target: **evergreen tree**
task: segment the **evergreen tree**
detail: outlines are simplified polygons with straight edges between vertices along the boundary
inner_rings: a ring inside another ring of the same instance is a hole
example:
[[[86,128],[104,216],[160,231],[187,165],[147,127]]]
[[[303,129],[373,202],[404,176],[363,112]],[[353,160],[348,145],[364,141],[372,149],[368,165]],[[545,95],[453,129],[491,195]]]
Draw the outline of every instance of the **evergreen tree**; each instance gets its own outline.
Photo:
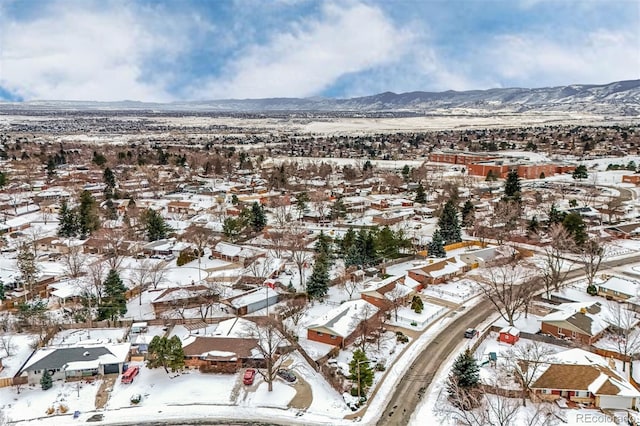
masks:
[[[168,374],[170,369],[174,372],[184,368],[184,351],[179,337],[174,335],[170,338],[157,336],[154,336],[148,347],[148,352],[147,367],[152,368],[163,367]]]
[[[411,305],[411,309],[418,314],[422,312],[424,308],[424,305],[422,300],[418,295],[414,295],[412,299]]]
[[[97,204],[95,198],[87,191],[83,191],[80,196],[79,205],[77,214],[78,222],[78,231],[81,238],[85,238],[100,227],[100,220],[99,220]]]
[[[299,214],[299,218],[302,218],[304,214],[304,210],[307,208],[307,204],[310,200],[308,194],[305,192],[300,192],[296,197],[296,210],[297,208]]]
[[[103,172],[103,181],[105,185],[104,194],[105,198],[108,199],[113,198],[116,185],[116,180],[115,175],[111,169],[107,167]]]
[[[1,280],[0,283],[0,301],[2,301],[6,300],[6,296],[4,283]]]
[[[44,368],[43,373],[40,382],[42,390],[47,390],[51,388],[52,388],[53,384],[52,377],[48,370]]]
[[[167,234],[172,230],[166,223],[163,217],[156,211],[151,209],[147,209],[143,214],[141,219],[147,236],[150,241],[155,241],[167,238]]]
[[[223,227],[223,232],[226,238],[231,242],[235,242],[242,231],[243,227],[240,219],[231,217],[224,218]]]
[[[521,187],[520,178],[516,169],[513,169],[508,172],[505,183],[504,192],[506,200],[520,202],[521,200]]]
[[[573,179],[577,180],[581,180],[589,178],[588,177],[588,171],[586,165],[582,164],[581,164],[576,167],[572,174]]]
[[[536,215],[535,217],[535,214],[529,222],[527,227],[527,231],[532,234],[536,234],[538,232],[539,228],[539,224]]]
[[[254,231],[259,232],[265,227],[267,223],[267,219],[264,211],[264,207],[258,202],[254,202],[252,205],[250,219],[250,224]]]
[[[105,209],[104,215],[106,219],[107,220],[116,220],[117,218],[117,211],[113,202],[111,198],[109,198],[105,203],[104,207]]]
[[[369,361],[364,352],[360,349],[356,349],[353,353],[352,361],[349,364],[349,372],[350,374],[348,378],[354,383],[355,387],[352,391],[353,396],[365,396],[368,390],[373,383],[374,374],[373,369],[369,364]]]
[[[486,181],[496,181],[497,179],[497,177],[495,173],[490,169],[487,174],[486,177]]]
[[[438,226],[445,244],[450,244],[462,241],[461,236],[461,231],[459,222],[457,209],[453,201],[450,200],[446,202],[438,221]]]
[[[344,236],[340,241],[339,247],[342,254],[346,256],[346,255],[354,244],[355,244],[357,236],[356,232],[350,227],[347,231]]]
[[[439,228],[434,233],[432,237],[432,241],[428,245],[427,249],[429,257],[435,257],[439,258],[446,257],[446,252],[444,248],[444,243]]]
[[[402,170],[402,175],[405,182],[408,182],[409,178],[410,178],[411,170],[409,166],[405,164]]]
[[[581,216],[577,213],[570,213],[564,217],[562,223],[564,227],[572,236],[577,246],[582,246],[587,240],[588,236],[586,230],[586,226]]]
[[[111,268],[103,284],[105,294],[102,298],[98,310],[98,316],[99,320],[109,319],[114,321],[119,317],[127,312],[126,302],[127,302],[125,293],[126,289],[117,271]]]
[[[462,219],[462,225],[466,227],[472,226],[475,218],[475,207],[471,201],[467,200],[463,206],[461,213]]]
[[[425,204],[427,200],[426,197],[426,193],[424,188],[422,184],[420,183],[417,188],[416,191],[416,196],[414,200],[416,203]]]
[[[307,282],[307,292],[309,299],[322,299],[328,293],[329,279],[328,266],[325,260],[320,256],[318,256],[314,265],[312,273]]]
[[[479,367],[470,349],[468,347],[464,352],[457,357],[452,368],[449,378],[448,392],[450,401],[456,406],[461,409],[468,410],[473,408],[473,399],[467,397],[479,388],[480,380]]]
[[[337,198],[331,208],[330,216],[332,220],[340,219],[344,219],[345,218],[347,214],[347,210],[345,205],[341,198]]]
[[[59,237],[68,238],[74,237],[77,233],[77,219],[76,215],[74,211],[68,207],[66,200],[62,200],[61,205],[58,217],[59,222],[58,227],[57,234]]]
[[[322,230],[315,243],[314,249],[318,256],[328,263],[331,256],[331,238],[325,234]]]
[[[22,243],[19,248],[16,261],[17,261],[17,266],[20,273],[20,277],[25,287],[31,296],[32,287],[36,280],[38,273],[38,267],[34,252],[28,244]],[[26,293],[25,295],[25,301],[26,299]]]
[[[375,249],[377,256],[380,256],[385,259],[390,259],[398,257],[399,253],[399,243],[397,239],[396,234],[387,226],[385,226],[376,233],[375,234]]]
[[[548,214],[548,224],[550,225],[558,223],[562,223],[564,216],[557,208],[555,204],[556,203],[552,203],[550,210]]]
[[[5,172],[1,171],[0,172],[0,188],[2,188],[6,186],[8,182],[8,176]]]

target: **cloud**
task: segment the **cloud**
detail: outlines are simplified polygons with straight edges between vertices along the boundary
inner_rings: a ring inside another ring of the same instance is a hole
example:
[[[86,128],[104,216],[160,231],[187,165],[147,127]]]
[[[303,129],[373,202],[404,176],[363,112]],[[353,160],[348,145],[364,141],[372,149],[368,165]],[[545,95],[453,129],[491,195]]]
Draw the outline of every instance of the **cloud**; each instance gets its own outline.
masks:
[[[248,46],[228,64],[221,76],[201,83],[201,87],[193,88],[193,97],[218,98],[303,97],[318,94],[342,76],[351,73],[356,73],[391,63],[404,54],[411,41],[411,34],[395,26],[378,8],[362,4],[348,3],[344,4],[325,3],[320,19],[304,19],[293,24],[285,31],[269,38],[266,43]]]
[[[598,29],[587,33],[583,33],[570,37],[556,36],[556,38],[535,34],[513,34],[496,37],[485,53],[484,66],[493,73],[498,80],[506,82],[519,82],[535,86],[544,85],[561,85],[573,83],[603,83],[640,77],[640,34],[633,30],[612,30]]]
[[[160,11],[151,9],[144,10],[142,16],[125,3],[115,2],[100,3],[99,10],[89,3],[58,2],[49,5],[36,16],[26,20],[4,18],[0,23],[3,27],[4,39],[0,40],[0,85],[15,96],[26,99],[95,100],[121,100],[125,99],[163,101],[173,98],[164,88],[169,75],[146,73],[145,66],[148,60],[159,54],[166,60],[176,56],[186,42],[179,29],[175,28],[175,22],[162,16]],[[152,24],[159,20],[166,22],[162,29]]]

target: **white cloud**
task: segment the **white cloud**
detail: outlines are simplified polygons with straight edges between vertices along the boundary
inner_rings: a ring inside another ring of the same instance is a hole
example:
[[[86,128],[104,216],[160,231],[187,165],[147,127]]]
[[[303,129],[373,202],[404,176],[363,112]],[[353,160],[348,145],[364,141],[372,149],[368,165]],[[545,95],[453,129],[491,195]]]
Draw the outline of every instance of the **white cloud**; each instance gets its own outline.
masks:
[[[395,27],[379,9],[368,5],[348,3],[344,5],[325,3],[321,19],[300,21],[286,31],[273,37],[264,44],[251,46],[241,52],[238,58],[230,63],[222,77],[208,81],[193,90],[194,97],[215,98],[228,98],[295,97],[315,95],[332,84],[340,77],[350,73],[354,73],[391,63],[404,54],[411,41],[410,33]]]
[[[485,67],[498,79],[533,83],[533,85],[561,85],[573,83],[606,83],[619,80],[640,78],[640,35],[637,31],[621,29],[617,31],[597,30],[572,39],[552,39],[547,36],[532,34],[515,34],[498,37],[487,47]]]
[[[101,3],[99,11],[84,3],[73,3],[62,2],[52,4],[36,18],[28,21],[12,20],[6,17],[0,23],[3,27],[4,39],[0,41],[0,85],[25,99],[98,100],[121,100],[126,99],[156,101],[170,100],[171,96],[163,89],[163,77],[151,80],[143,75],[143,64],[153,55],[171,56],[179,53],[185,41],[168,18],[161,32],[153,23],[162,17],[154,10],[147,10],[148,16],[138,16],[124,3]]]

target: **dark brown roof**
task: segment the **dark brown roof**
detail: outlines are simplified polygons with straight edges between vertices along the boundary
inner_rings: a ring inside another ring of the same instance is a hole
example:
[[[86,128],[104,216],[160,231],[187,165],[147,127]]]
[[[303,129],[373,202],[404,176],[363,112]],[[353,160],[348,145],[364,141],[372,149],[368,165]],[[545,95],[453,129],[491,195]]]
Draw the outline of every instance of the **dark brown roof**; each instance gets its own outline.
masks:
[[[224,360],[228,361],[233,358],[248,359],[254,358],[252,350],[257,347],[257,339],[247,338],[210,337],[209,337],[196,337],[194,341],[183,348],[186,357],[197,357],[204,356],[208,360]],[[224,356],[221,354],[207,354],[212,351],[233,353],[235,355]]]
[[[596,365],[553,364],[530,386],[534,389],[548,389],[567,390],[588,391],[590,387],[602,373],[609,377],[594,394],[600,395],[618,395],[621,389],[612,383],[611,379],[623,382],[621,378],[610,369],[604,366]]]

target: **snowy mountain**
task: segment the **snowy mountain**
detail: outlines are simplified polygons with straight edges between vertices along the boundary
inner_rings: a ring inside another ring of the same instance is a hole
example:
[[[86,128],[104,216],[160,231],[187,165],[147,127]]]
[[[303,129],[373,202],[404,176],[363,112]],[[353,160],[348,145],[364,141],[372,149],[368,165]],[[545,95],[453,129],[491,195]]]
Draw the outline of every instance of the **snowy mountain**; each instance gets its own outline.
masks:
[[[34,110],[115,110],[168,112],[172,111],[217,112],[255,112],[259,113],[305,111],[310,112],[407,112],[444,114],[454,112],[479,114],[497,112],[580,112],[600,114],[632,116],[640,115],[640,80],[630,80],[601,85],[574,85],[531,89],[515,88],[463,91],[391,93],[387,92],[371,96],[346,99],[308,98],[231,99],[225,100],[176,102],[163,104],[131,101],[115,102],[51,101],[34,101],[18,103],[0,103],[0,111],[25,109]]]

